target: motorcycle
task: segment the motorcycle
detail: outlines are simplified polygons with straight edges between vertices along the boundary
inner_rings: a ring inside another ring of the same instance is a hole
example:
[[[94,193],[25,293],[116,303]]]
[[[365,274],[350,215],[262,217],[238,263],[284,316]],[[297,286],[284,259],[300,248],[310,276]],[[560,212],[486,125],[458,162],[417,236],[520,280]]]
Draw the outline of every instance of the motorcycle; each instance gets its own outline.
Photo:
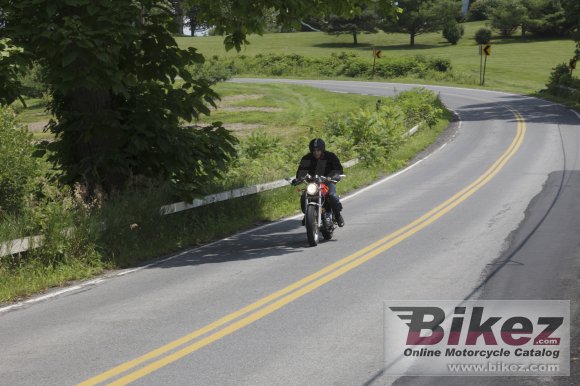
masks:
[[[319,241],[319,234],[323,235],[324,239],[329,240],[333,237],[333,233],[336,226],[336,220],[330,204],[328,183],[337,183],[337,180],[323,176],[313,176],[308,175],[298,180],[294,180],[294,186],[303,183],[307,186],[302,190],[306,192],[304,196],[305,218],[305,224],[309,246],[317,246]],[[341,178],[346,176],[340,175]]]

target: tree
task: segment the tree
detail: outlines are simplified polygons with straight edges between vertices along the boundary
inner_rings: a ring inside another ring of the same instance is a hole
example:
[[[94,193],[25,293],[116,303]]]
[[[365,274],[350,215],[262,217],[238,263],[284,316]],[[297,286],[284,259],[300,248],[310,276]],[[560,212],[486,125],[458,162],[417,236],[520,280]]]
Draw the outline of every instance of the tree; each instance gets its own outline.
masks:
[[[380,20],[376,12],[370,9],[365,9],[361,14],[351,18],[335,15],[331,15],[324,21],[323,30],[329,34],[339,35],[340,34],[351,34],[353,37],[353,44],[357,46],[358,42],[357,35],[362,32],[371,33],[377,33]]]
[[[500,0],[498,3],[496,8],[492,9],[490,13],[491,25],[495,30],[499,31],[500,34],[505,37],[511,36],[515,31],[523,22],[526,10],[520,0]]]
[[[443,28],[443,33],[442,31],[443,36],[447,41],[453,45],[456,45],[461,38],[464,34],[464,27],[460,24],[455,21],[453,21],[446,24]]]
[[[570,31],[573,26],[571,22],[567,20],[564,8],[560,1],[550,0],[522,0],[522,4],[526,10],[522,22],[522,37],[528,31],[539,36],[566,36]]]
[[[414,48],[415,42],[415,36],[429,32],[435,32],[441,30],[441,23],[440,16],[436,14],[436,9],[434,0],[400,0],[397,5],[403,10],[398,16],[398,20],[394,21],[388,20],[382,28],[385,32],[397,32],[408,33],[410,37],[410,46]]]
[[[185,15],[184,6],[184,0],[171,0],[171,4],[173,9],[174,21],[172,29],[175,34],[182,35],[183,34],[184,20]]]
[[[580,58],[580,3],[576,0],[562,0],[562,4],[565,11],[566,19],[568,23],[570,23],[572,34],[572,36],[576,42],[575,58]]]
[[[169,182],[189,192],[194,192],[222,173],[235,153],[235,137],[218,124],[202,129],[185,128],[182,124],[209,112],[218,96],[204,79],[194,78],[188,68],[205,60],[195,49],[181,50],[172,35],[175,30],[175,7],[173,2],[162,0],[111,1],[107,0],[0,0],[0,9],[6,23],[3,31],[22,51],[22,58],[39,62],[45,67],[46,80],[52,91],[51,111],[56,118],[48,127],[57,139],[51,146],[53,162],[63,170],[65,182],[82,181],[91,189],[99,185],[109,192],[121,189],[135,176],[142,176],[157,182]],[[230,0],[196,0],[200,18],[214,25],[217,32],[226,36],[224,42],[227,49],[240,49],[247,41],[247,34],[264,32],[263,9],[278,8],[277,23],[297,25],[301,17],[312,14],[361,12],[356,0],[318,0],[314,4],[300,0],[289,0],[282,3],[276,0],[238,1]],[[178,88],[174,83],[178,76],[184,81]],[[389,8],[390,2],[384,0],[384,6]]]

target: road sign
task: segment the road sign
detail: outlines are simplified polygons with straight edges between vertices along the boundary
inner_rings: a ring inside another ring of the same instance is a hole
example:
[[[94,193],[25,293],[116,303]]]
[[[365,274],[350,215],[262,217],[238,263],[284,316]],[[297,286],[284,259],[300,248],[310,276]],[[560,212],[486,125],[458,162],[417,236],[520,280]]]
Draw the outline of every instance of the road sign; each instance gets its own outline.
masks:
[[[382,52],[381,50],[373,49],[373,56],[376,58],[381,58],[381,54]]]
[[[570,60],[569,65],[570,69],[572,70],[576,69],[577,62],[577,58],[574,58]]]
[[[491,54],[491,45],[488,44],[483,47],[483,52],[484,52],[486,56],[490,56]]]

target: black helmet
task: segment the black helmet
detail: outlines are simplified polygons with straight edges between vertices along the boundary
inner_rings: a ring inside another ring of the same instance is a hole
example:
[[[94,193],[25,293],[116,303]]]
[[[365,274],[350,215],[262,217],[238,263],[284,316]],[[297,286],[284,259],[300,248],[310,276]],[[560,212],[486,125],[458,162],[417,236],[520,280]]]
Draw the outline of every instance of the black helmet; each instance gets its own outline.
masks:
[[[317,148],[324,152],[325,150],[325,143],[322,139],[318,138],[311,140],[309,144],[309,148],[311,152],[316,148]]]

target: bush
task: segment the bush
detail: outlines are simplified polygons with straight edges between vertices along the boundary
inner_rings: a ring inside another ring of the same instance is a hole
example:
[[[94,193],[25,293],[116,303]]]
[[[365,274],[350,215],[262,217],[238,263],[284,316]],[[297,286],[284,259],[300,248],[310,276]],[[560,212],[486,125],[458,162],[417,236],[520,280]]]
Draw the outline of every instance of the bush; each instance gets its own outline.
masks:
[[[17,214],[24,208],[24,198],[31,188],[31,183],[37,172],[37,161],[32,155],[34,150],[31,142],[32,134],[27,132],[26,129],[17,125],[14,114],[10,108],[0,106],[0,218],[4,213]]]
[[[566,64],[558,64],[553,70],[547,84],[548,91],[553,95],[558,96],[575,101],[580,102],[580,79],[573,76],[568,65]]]
[[[201,79],[205,80],[211,84],[216,84],[216,83],[225,81],[231,78],[233,74],[233,69],[227,66],[219,60],[219,57],[215,56],[208,61],[202,64],[198,64],[191,67],[190,70],[194,79],[198,80]]]
[[[326,138],[339,155],[345,158],[362,157],[367,164],[378,164],[388,162],[393,152],[405,139],[404,135],[408,129],[417,124],[423,123],[429,126],[434,126],[444,110],[443,105],[434,92],[423,89],[415,89],[401,93],[395,97],[380,100],[375,109],[365,109],[343,116],[332,117],[325,124],[322,135]]]
[[[475,35],[475,39],[478,44],[489,44],[491,40],[492,35],[492,31],[487,28],[481,28],[476,31]]]
[[[316,58],[306,57],[297,54],[285,55],[276,54],[266,55],[261,54],[251,57],[237,57],[235,61],[230,59],[221,61],[221,66],[231,69],[232,75],[239,74],[258,74],[262,76],[312,76],[335,77],[339,76],[352,77],[371,77],[373,64],[371,59],[358,57],[354,54],[341,53],[333,54],[329,57]],[[414,57],[392,58],[385,58],[376,62],[375,76],[383,78],[392,78],[410,76],[425,78],[431,71],[446,72],[451,70],[449,59],[439,58],[427,58],[423,56]]]
[[[464,27],[460,24],[456,22],[452,23],[445,25],[442,32],[443,36],[447,41],[453,45],[456,45],[457,43],[464,34]]]

